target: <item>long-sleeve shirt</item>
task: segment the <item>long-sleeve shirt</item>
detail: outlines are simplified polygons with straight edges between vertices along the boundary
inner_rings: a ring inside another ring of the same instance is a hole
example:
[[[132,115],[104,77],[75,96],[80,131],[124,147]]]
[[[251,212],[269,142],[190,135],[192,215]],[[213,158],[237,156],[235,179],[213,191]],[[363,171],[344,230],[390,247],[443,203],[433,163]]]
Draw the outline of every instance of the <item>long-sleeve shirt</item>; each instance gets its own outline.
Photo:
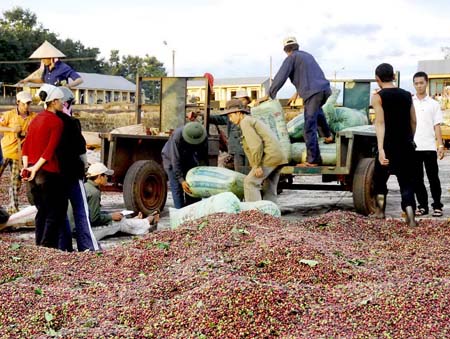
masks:
[[[276,75],[269,90],[269,95],[272,99],[276,98],[277,93],[285,83],[288,77],[296,88],[299,95],[305,101],[315,94],[330,89],[329,81],[326,79],[322,70],[312,55],[306,52],[297,50],[292,52],[284,61]]]
[[[234,155],[236,154],[241,155],[245,155],[241,142],[241,138],[242,134],[239,126],[234,124],[230,122],[228,116],[224,115],[210,115],[209,120],[210,123],[218,125],[227,125],[228,145],[228,153]]]
[[[182,134],[183,126],[175,130],[162,149],[162,153],[163,165],[166,171],[170,170],[174,172],[177,180],[181,184],[185,179],[186,173],[192,168],[206,163],[208,156],[208,140],[206,137],[205,141],[197,145],[192,145],[188,143],[183,139]]]
[[[89,180],[83,185],[85,186],[87,202],[88,202],[89,214],[89,219],[92,226],[99,226],[106,225],[112,221],[112,215],[106,212],[101,211],[101,192],[99,188],[94,181]]]
[[[81,131],[81,126],[79,120],[66,114],[61,112],[56,112],[57,116],[63,121],[64,126],[62,135],[58,146],[56,152],[59,162],[62,175],[66,178],[72,180],[76,179],[76,180],[84,178],[84,164],[80,157],[81,155],[86,153],[86,143]]]
[[[58,173],[60,172],[59,164],[55,152],[60,140],[63,129],[63,123],[61,119],[56,116],[56,114],[45,110],[37,115],[32,121],[28,129],[28,133],[23,145],[22,152],[23,156],[28,156],[28,164],[32,165],[36,163],[41,157],[47,161],[44,164],[41,168],[49,172]]]
[[[281,145],[277,138],[267,125],[251,116],[245,116],[239,124],[243,135],[243,147],[250,164],[253,169],[261,166],[268,167],[276,167],[288,163],[286,158],[281,150]]]

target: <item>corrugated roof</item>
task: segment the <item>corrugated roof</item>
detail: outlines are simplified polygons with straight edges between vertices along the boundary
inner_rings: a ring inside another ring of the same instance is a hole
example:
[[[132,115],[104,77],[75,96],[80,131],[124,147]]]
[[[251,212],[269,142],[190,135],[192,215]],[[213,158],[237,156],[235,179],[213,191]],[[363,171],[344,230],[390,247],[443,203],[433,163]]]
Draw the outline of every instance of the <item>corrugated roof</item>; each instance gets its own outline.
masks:
[[[241,86],[248,85],[246,86],[255,85],[260,85],[268,81],[269,81],[269,77],[240,77],[236,78],[218,78],[214,80],[214,85],[215,87],[222,86],[227,86],[234,85]],[[189,81],[188,83],[188,87],[204,86],[205,83],[202,81]]]
[[[104,90],[127,91],[136,91],[136,85],[128,80],[121,76],[106,75],[102,74],[90,73],[83,73],[79,73],[83,79],[83,83],[76,87],[80,89],[95,89]]]
[[[443,60],[423,60],[418,62],[418,71],[423,71],[430,75],[435,74],[450,74],[450,59],[445,59]]]

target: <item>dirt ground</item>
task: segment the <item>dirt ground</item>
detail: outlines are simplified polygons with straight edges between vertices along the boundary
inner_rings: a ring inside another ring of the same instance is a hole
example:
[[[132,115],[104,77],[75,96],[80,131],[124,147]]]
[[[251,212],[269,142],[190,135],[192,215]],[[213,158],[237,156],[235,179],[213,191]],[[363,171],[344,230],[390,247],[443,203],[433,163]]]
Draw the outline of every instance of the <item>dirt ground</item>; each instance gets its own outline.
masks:
[[[332,211],[339,210],[354,211],[352,192],[317,191],[307,191],[285,190],[279,195],[278,203],[282,212],[282,218],[289,219],[300,219],[317,216]],[[447,151],[446,155],[443,160],[439,161],[440,175],[442,190],[442,202],[444,205],[444,218],[448,219],[450,212],[450,151]],[[395,176],[391,176],[388,183],[389,193],[387,200],[386,214],[388,218],[400,218],[402,213],[400,206],[400,191]],[[102,204],[104,209],[108,211],[119,211],[124,209],[123,197],[121,193],[109,192],[104,192],[102,196]],[[103,248],[109,248],[131,240],[134,236],[123,234],[116,235],[103,239],[100,242]],[[160,221],[158,225],[158,230],[169,228],[169,207],[173,207],[173,201],[169,191],[167,202],[162,212]],[[34,228],[19,228],[14,230],[7,230],[18,239],[30,239],[34,238]],[[321,183],[321,177],[320,176],[300,177],[301,183]],[[90,162],[98,161],[98,153],[90,151],[88,155]],[[431,214],[424,217],[431,218]],[[429,199],[431,205],[431,196]],[[427,180],[426,184],[428,188]]]

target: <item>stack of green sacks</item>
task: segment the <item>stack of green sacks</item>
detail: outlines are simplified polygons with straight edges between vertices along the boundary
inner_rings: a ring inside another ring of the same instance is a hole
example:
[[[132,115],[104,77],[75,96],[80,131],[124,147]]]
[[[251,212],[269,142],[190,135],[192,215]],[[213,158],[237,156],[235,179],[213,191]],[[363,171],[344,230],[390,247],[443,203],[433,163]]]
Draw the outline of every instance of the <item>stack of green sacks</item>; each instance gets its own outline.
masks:
[[[333,133],[336,133],[346,128],[350,127],[366,125],[368,124],[368,119],[365,111],[344,107],[336,107],[336,102],[340,92],[338,89],[334,89],[331,95],[322,107],[329,126]],[[296,141],[301,141],[304,137],[304,115],[302,113],[287,123],[287,129],[291,140]]]
[[[291,159],[291,153],[290,155],[291,148],[289,134],[287,128],[284,112],[280,103],[278,100],[269,100],[251,109],[251,115],[260,120],[270,127],[270,128],[274,133],[281,144],[281,149],[284,154],[289,162]]]
[[[180,209],[169,208],[170,221],[170,225],[172,229],[176,228],[185,222],[192,221],[216,213],[239,213],[240,211],[257,210],[276,217],[282,216],[280,210],[276,204],[270,201],[264,201],[248,202],[242,203],[232,192],[225,192],[223,193],[217,194]]]

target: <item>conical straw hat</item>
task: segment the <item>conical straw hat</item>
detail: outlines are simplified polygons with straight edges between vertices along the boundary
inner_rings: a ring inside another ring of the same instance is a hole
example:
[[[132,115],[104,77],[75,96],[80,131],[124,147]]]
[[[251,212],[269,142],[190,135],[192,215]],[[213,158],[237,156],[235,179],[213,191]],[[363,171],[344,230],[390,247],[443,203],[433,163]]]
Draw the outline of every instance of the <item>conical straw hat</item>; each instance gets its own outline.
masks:
[[[65,55],[55,47],[47,41],[44,41],[44,42],[40,47],[35,50],[29,58],[32,59],[55,58],[60,58],[65,57]]]

